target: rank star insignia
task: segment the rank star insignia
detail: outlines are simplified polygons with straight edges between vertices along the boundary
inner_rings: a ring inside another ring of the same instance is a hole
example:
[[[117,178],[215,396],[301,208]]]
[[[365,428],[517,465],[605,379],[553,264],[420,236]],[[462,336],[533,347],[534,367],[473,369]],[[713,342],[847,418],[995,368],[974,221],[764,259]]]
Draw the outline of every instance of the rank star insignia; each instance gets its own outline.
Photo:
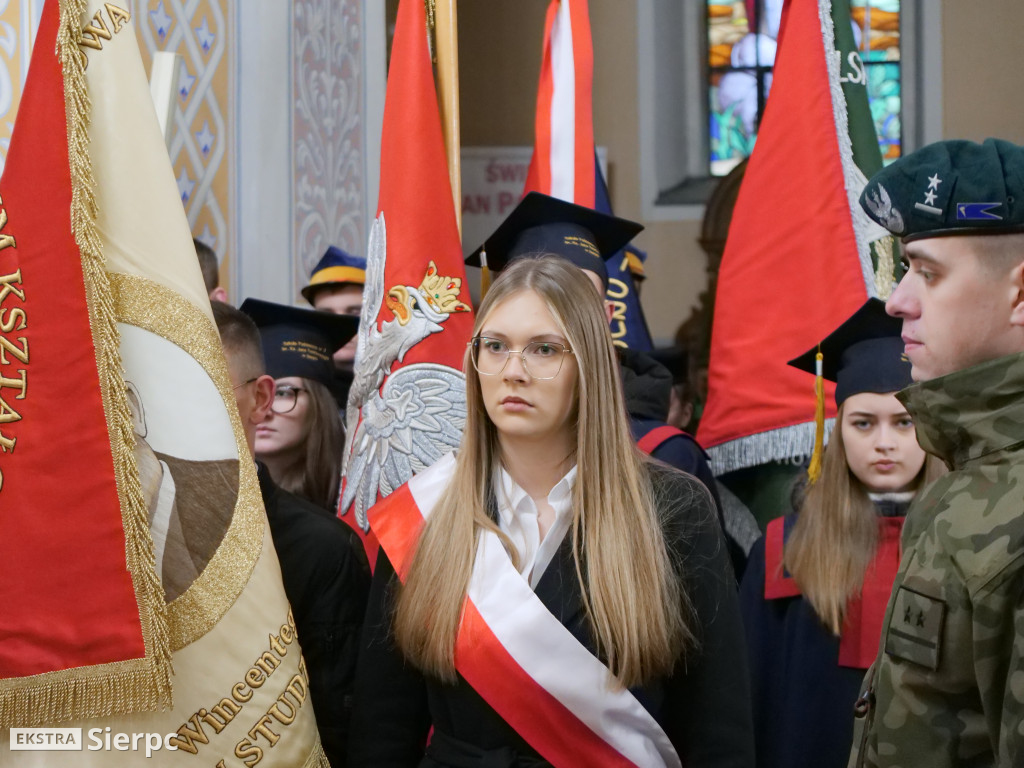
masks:
[[[937,190],[939,186],[943,181],[936,172],[928,178],[928,182],[927,187],[923,194],[924,198],[923,202],[916,202],[914,206],[915,210],[923,212],[935,217],[940,217],[944,215],[943,209],[935,205],[937,198]]]

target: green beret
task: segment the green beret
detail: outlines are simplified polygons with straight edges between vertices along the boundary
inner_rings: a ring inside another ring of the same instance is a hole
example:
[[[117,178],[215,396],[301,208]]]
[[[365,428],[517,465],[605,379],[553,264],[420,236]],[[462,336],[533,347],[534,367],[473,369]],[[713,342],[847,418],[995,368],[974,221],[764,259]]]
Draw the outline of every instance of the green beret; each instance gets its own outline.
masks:
[[[906,242],[929,237],[961,235],[1000,234],[1024,231],[1024,148],[1003,140],[987,139],[983,144],[962,140],[941,141],[924,147],[897,160],[877,173],[869,180],[860,197],[860,203],[871,219]]]

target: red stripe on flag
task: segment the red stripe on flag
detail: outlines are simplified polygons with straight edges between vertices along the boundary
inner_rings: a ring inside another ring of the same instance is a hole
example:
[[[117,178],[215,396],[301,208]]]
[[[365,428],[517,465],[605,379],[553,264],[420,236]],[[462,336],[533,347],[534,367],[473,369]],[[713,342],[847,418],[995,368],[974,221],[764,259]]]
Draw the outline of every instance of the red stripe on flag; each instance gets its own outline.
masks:
[[[560,0],[552,0],[546,14],[541,67],[538,89],[535,123],[535,139],[534,150],[523,195],[530,191],[538,191],[544,194],[551,194],[551,167],[550,162],[551,140],[552,101],[554,90],[551,44],[552,31],[558,11]]]
[[[595,205],[594,137],[593,128],[593,48],[587,0],[562,0],[569,3],[571,20],[575,82],[575,90],[574,195],[574,203],[591,208]]]
[[[10,291],[0,301],[0,318],[15,322],[5,338],[19,346],[23,337],[30,357],[26,365],[8,354],[0,358],[0,396],[19,418],[0,422],[0,434],[17,442],[0,453],[0,559],[5,571],[0,583],[0,678],[12,678],[143,657],[145,651],[134,587],[126,563],[125,535],[101,393],[80,255],[70,227],[71,192],[63,76],[55,54],[59,4],[46,3],[0,187],[3,208],[8,217],[3,233],[14,237],[17,245],[0,250],[0,275],[20,274],[19,288],[25,299]],[[9,382],[23,372],[27,386],[23,394]],[[16,321],[15,309],[24,311],[24,327]]]
[[[555,21],[562,9],[561,3],[568,3],[569,29],[559,28],[558,32],[563,36],[571,37],[574,81],[572,97],[573,141],[571,164],[573,176],[573,193],[571,202],[593,208],[595,204],[596,186],[594,167],[593,98],[593,48],[587,0],[551,0],[546,16],[542,59],[537,98],[534,151],[528,171],[523,194],[534,190],[551,196],[556,185],[553,175],[557,172],[551,159],[555,93],[553,49],[560,41],[555,39]],[[558,168],[569,167],[569,163],[557,162]],[[560,156],[558,160],[570,160]]]

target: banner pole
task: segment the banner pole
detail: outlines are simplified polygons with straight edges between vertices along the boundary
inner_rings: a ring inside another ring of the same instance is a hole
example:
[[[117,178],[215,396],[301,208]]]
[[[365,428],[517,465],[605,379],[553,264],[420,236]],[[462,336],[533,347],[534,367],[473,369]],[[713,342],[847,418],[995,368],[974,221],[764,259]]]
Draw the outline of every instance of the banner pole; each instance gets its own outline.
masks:
[[[446,154],[457,224],[461,241],[462,225],[461,196],[460,119],[459,103],[457,11],[454,0],[435,0],[435,44],[439,102]]]

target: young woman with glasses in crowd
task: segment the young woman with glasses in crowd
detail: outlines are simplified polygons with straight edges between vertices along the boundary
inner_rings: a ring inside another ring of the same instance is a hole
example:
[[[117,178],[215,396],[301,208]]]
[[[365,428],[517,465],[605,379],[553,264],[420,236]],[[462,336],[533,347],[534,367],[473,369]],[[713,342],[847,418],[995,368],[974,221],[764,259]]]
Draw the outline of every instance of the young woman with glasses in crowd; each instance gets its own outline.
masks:
[[[271,410],[255,432],[255,456],[263,463],[278,486],[332,512],[337,508],[344,438],[343,427],[336,403],[328,387],[333,375],[331,355],[356,333],[358,318],[295,308],[249,299],[240,308],[254,319],[260,331],[267,372],[276,382]]]
[[[371,511],[371,523],[381,542],[359,664],[350,757],[354,766],[545,766],[549,765],[752,766],[748,686],[735,585],[709,493],[696,479],[643,458],[631,438],[614,350],[600,296],[582,270],[561,258],[523,258],[503,270],[482,303],[466,358],[467,418],[461,449],[416,477]]]

